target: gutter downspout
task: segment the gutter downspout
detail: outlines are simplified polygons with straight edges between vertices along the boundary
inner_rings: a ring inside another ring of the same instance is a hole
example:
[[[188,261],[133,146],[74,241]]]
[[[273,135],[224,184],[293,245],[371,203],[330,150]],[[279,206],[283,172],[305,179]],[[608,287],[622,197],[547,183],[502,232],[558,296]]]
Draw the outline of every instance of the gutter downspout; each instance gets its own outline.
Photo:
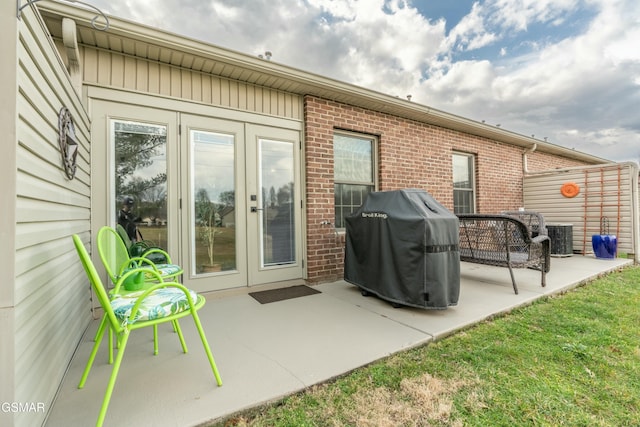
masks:
[[[82,92],[82,68],[79,51],[77,37],[76,22],[73,20],[66,17],[62,19],[62,30],[63,44],[66,50],[67,57],[66,66],[72,84],[79,96]]]
[[[526,209],[524,202],[525,194],[524,196],[525,182],[524,182],[526,175],[530,174],[529,173],[527,159],[527,154],[533,153],[537,148],[537,143],[534,143],[532,147],[524,150],[522,156],[523,173],[522,180],[522,191],[521,198],[523,207],[520,209]]]
[[[537,148],[537,143],[534,143],[532,147],[524,150],[523,155],[522,153],[523,163],[523,172],[525,175],[530,173],[528,169],[527,156],[527,154],[533,153]]]

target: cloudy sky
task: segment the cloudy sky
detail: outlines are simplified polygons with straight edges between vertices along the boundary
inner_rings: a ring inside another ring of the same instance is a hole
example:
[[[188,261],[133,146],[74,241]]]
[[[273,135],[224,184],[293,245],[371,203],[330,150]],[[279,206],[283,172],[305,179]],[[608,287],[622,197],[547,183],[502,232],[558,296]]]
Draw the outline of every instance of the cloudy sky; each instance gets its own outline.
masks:
[[[640,0],[230,0],[86,0],[107,13],[251,55],[272,51],[273,61],[400,97],[412,96],[412,101],[488,124],[500,124],[505,129],[615,161],[640,161]]]

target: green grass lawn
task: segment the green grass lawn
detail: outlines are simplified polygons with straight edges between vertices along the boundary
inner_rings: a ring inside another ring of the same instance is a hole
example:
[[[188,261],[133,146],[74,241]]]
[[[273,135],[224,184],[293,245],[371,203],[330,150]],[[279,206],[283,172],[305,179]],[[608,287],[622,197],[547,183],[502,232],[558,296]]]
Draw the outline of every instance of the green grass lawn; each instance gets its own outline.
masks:
[[[234,426],[519,426],[640,426],[640,267],[630,267],[596,280],[563,295],[544,299],[436,342],[395,355],[350,373],[329,383],[318,385],[275,404],[233,416],[216,425]]]

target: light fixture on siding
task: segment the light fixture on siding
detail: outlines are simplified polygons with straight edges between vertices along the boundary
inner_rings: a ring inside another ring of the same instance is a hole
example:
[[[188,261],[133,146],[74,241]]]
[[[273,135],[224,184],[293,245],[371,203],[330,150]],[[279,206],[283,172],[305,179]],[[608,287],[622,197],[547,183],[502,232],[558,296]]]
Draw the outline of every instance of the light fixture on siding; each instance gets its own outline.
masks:
[[[109,21],[107,17],[104,12],[97,8],[97,7],[79,0],[65,0],[66,2],[78,4],[85,6],[92,9],[98,13],[91,21],[91,26],[95,29],[100,31],[104,31],[108,30],[109,26]],[[26,3],[21,5],[22,0],[16,0],[17,13],[17,17],[20,21],[22,10],[28,6],[34,4],[41,0],[27,0]],[[97,25],[96,22],[101,16],[105,23],[102,25]]]

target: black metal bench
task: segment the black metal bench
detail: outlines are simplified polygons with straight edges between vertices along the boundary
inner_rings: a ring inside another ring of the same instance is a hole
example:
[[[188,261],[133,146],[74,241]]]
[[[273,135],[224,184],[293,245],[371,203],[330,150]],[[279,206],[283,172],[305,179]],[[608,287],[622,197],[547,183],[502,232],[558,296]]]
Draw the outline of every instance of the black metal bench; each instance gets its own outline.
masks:
[[[510,216],[520,220],[526,225],[529,231],[531,237],[535,237],[539,235],[548,235],[548,231],[545,223],[544,216],[538,212],[534,211],[524,210],[519,211],[502,211],[501,214]]]
[[[459,231],[460,261],[507,267],[510,273],[514,291],[518,295],[518,291],[512,268],[533,268],[541,271],[541,286],[546,286],[546,274],[550,269],[550,241],[548,236],[540,235],[532,238],[525,224],[520,220],[508,215],[459,214]]]

